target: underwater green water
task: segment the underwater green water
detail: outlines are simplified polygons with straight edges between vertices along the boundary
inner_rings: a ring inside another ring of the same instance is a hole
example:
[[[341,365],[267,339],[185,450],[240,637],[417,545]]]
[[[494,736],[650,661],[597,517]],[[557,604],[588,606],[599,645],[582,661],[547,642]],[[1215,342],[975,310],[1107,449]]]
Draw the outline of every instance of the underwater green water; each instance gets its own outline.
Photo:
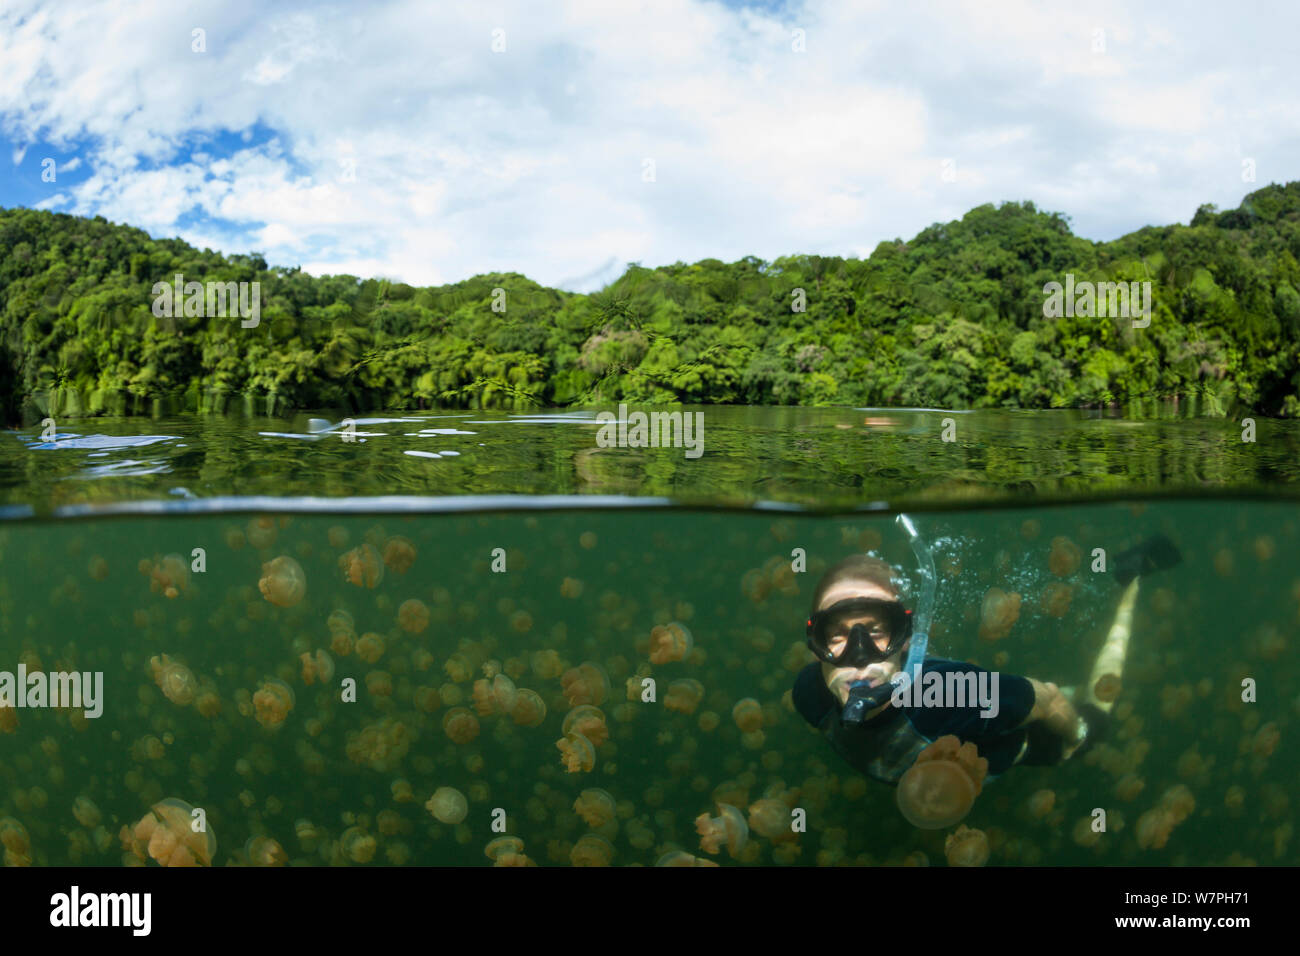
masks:
[[[494,819],[523,841],[523,854],[544,866],[607,856],[612,864],[652,864],[674,849],[727,864],[944,864],[947,830],[917,831],[899,815],[894,789],[856,774],[789,705],[795,671],[809,661],[802,630],[817,572],[855,550],[871,547],[912,576],[912,558],[889,513],[840,515],[651,508],[399,515],[285,513],[143,516],[7,522],[0,530],[0,669],[103,671],[103,716],[80,720],[63,710],[20,709],[0,734],[0,814],[26,829],[33,864],[118,865],[133,858],[118,836],[166,797],[203,809],[217,844],[213,864],[241,863],[250,837],[272,837],[293,865],[383,863],[485,865]],[[1157,531],[1182,548],[1184,563],[1142,583],[1112,735],[1089,755],[1056,768],[1015,768],[987,784],[963,824],[988,833],[991,865],[1294,864],[1300,679],[1294,647],[1300,585],[1296,506],[1289,502],[1133,500],[1049,507],[912,512],[934,550],[942,581],[931,652],[1068,686],[1084,680],[1114,612],[1120,588],[1088,566],[1094,547],[1112,554]],[[766,795],[806,812],[806,831],[774,840],[753,832],[738,861],[702,851],[694,820],[721,799],[745,809]],[[588,772],[567,773],[556,745],[569,704],[559,670],[595,662],[611,682],[602,709],[609,736]],[[473,684],[488,668],[539,694],[547,713],[538,727],[498,714],[480,716],[474,740],[455,744],[442,726],[453,706],[473,707]],[[213,464],[215,446],[184,467],[223,483],[297,494],[331,480],[315,459],[268,463],[229,481]],[[396,536],[411,543],[415,560],[401,572],[402,542],[373,588],[348,582],[339,558],[368,543],[382,554]],[[355,640],[328,685],[304,683],[300,654],[331,647],[340,610],[351,616]],[[1161,848],[1139,845],[1139,820],[1181,784],[1195,803]],[[307,585],[300,603],[280,608],[258,591],[264,564],[284,554],[300,563]],[[977,637],[982,600],[991,587],[1022,595],[1020,614],[1007,635],[994,643]],[[188,667],[213,714],[167,699],[149,663],[161,654]],[[691,657],[659,665],[647,662],[652,627],[680,620],[694,636]],[[249,699],[271,678],[292,688],[294,707],[277,727],[264,727]],[[613,822],[592,828],[572,808],[587,788],[605,789],[616,804]],[[469,804],[463,823],[440,823],[424,805],[440,787],[459,789]],[[1052,540],[1067,536],[1086,559],[1064,579],[1048,569]],[[744,740],[731,712],[742,698],[756,699],[764,716],[761,739]],[[693,714],[665,707],[670,683],[695,679],[704,692]],[[410,599],[427,606],[428,627],[413,634],[399,626],[399,608]],[[494,447],[491,460],[543,471],[535,454]],[[629,677],[653,676],[657,701],[628,700]],[[368,633],[383,638],[380,657],[361,661],[358,641]],[[85,496],[90,481],[61,477],[63,502]],[[1106,833],[1079,832],[1097,807],[1107,811]],[[1041,604],[1066,586],[1069,606],[1058,618]],[[807,572],[789,570],[794,548],[807,552]],[[356,701],[340,700],[342,679],[356,679]],[[206,570],[180,574],[202,548]],[[1255,702],[1241,702],[1244,678],[1255,681]],[[493,571],[494,549],[504,549],[505,571]]]

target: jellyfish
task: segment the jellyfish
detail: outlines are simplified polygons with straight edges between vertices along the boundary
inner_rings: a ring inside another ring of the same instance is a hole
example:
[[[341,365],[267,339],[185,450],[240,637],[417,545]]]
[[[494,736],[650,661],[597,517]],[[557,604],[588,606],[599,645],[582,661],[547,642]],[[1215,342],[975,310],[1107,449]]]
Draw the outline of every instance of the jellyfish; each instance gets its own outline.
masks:
[[[528,689],[518,689],[515,705],[510,713],[515,723],[522,726],[533,727],[539,726],[544,720],[547,712],[545,702],[535,691]]]
[[[1160,849],[1164,847],[1175,825],[1174,817],[1165,807],[1157,807],[1143,813],[1139,818],[1136,825],[1137,842],[1141,849]]]
[[[1049,570],[1058,577],[1064,578],[1068,577],[1078,569],[1082,558],[1081,551],[1075,543],[1066,537],[1057,536],[1052,539],[1049,557]]]
[[[182,663],[172,660],[165,654],[151,658],[150,665],[156,683],[171,702],[180,706],[187,706],[193,702],[198,688],[198,683],[193,671]]]
[[[962,824],[957,830],[946,838],[944,847],[945,855],[950,866],[959,867],[979,867],[985,865],[989,856],[989,841],[984,831],[969,828]]]
[[[574,845],[570,853],[570,861],[574,867],[604,867],[609,866],[614,852],[612,844],[602,836],[593,833],[589,833],[582,836]]]
[[[791,828],[791,809],[781,800],[770,797],[763,797],[748,807],[748,824],[750,829],[767,839],[774,841],[794,838],[794,832]]]
[[[650,659],[653,664],[660,665],[674,661],[681,661],[691,654],[693,646],[693,638],[689,629],[679,622],[674,621],[666,625],[657,626],[652,629],[650,641]]]
[[[210,826],[196,832],[193,825],[196,818],[192,806],[176,798],[168,798],[155,804],[129,832],[124,826],[124,841],[129,849],[140,860],[151,858],[161,865],[170,867],[191,866],[210,866],[216,851],[216,840]]]
[[[468,805],[465,795],[457,789],[443,786],[437,789],[425,804],[426,809],[441,823],[452,825],[459,824],[467,817]]]
[[[988,640],[997,640],[1005,637],[1018,618],[1021,601],[1021,596],[1015,592],[1007,593],[994,586],[986,593],[982,604],[979,637]]]
[[[255,548],[261,550],[267,549],[274,545],[278,535],[278,531],[274,519],[268,515],[263,515],[251,520],[246,527],[246,534],[248,542]]]
[[[552,649],[541,650],[531,653],[530,665],[534,674],[543,679],[551,679],[559,677],[565,672],[566,666],[556,651]]]
[[[506,835],[490,840],[484,848],[484,855],[492,861],[494,866],[514,866],[519,864],[519,857],[524,856],[524,842],[516,836]]]
[[[384,564],[377,550],[371,544],[362,544],[341,555],[338,563],[346,581],[358,587],[375,588],[382,581],[384,574]]]
[[[583,592],[583,581],[569,577],[565,577],[561,583],[560,592],[562,597],[573,599],[580,597]]]
[[[80,825],[89,829],[93,829],[100,823],[102,816],[100,809],[89,797],[82,795],[75,799],[72,812],[75,818]]]
[[[1070,585],[1059,582],[1050,582],[1044,588],[1040,603],[1041,609],[1047,614],[1053,617],[1062,618],[1067,614],[1071,604],[1073,590]]]
[[[343,832],[339,840],[339,849],[343,856],[348,860],[355,863],[367,863],[372,860],[377,850],[377,842],[374,836],[368,833],[361,826],[352,826]]]
[[[333,659],[328,652],[322,649],[317,649],[314,655],[308,652],[303,652],[300,656],[302,667],[302,678],[305,684],[310,685],[316,682],[327,683],[332,679],[335,670]]]
[[[1041,819],[1051,812],[1054,807],[1056,796],[1053,790],[1047,789],[1040,789],[1031,796],[1028,802],[1028,808],[1031,815],[1037,819]]]
[[[200,683],[200,687],[194,701],[194,707],[204,719],[211,719],[220,715],[222,707],[220,698],[214,685],[206,679]]]
[[[421,601],[417,599],[408,599],[399,606],[398,613],[398,623],[401,628],[408,633],[417,634],[425,631],[430,619],[430,614],[427,606]]]
[[[763,714],[759,703],[752,698],[744,698],[733,707],[732,716],[737,726],[743,733],[747,733],[760,730],[764,722]]]
[[[599,747],[607,741],[609,735],[605,714],[600,709],[590,705],[579,705],[566,714],[562,727],[562,734],[579,733],[590,742],[592,746]]]
[[[717,863],[708,859],[696,857],[682,850],[674,850],[661,855],[654,865],[658,867],[718,867]]]
[[[295,705],[295,697],[292,689],[281,680],[269,678],[264,680],[258,691],[253,695],[252,702],[256,719],[263,727],[275,729],[281,726]]]
[[[150,576],[150,586],[153,593],[160,593],[172,600],[188,589],[190,578],[190,566],[180,555],[170,554],[152,561],[142,561],[140,566],[142,571]]]
[[[267,867],[277,867],[286,865],[288,861],[288,855],[282,846],[270,836],[260,835],[251,837],[246,842],[244,850],[246,856],[252,866]]]
[[[697,708],[702,698],[704,691],[703,685],[699,681],[692,679],[681,679],[671,682],[664,699],[663,705],[666,709],[686,714],[692,714]]]
[[[598,829],[615,818],[616,807],[614,799],[606,790],[598,788],[583,789],[573,804],[573,809],[590,827]]]
[[[454,707],[445,714],[442,722],[444,731],[448,738],[458,744],[468,744],[478,737],[480,729],[478,719],[465,707]]]
[[[1107,673],[1100,676],[1093,686],[1093,694],[1098,701],[1105,703],[1113,702],[1119,695],[1122,685],[1120,677],[1114,674]]]
[[[393,691],[392,675],[386,671],[377,670],[368,672],[365,676],[365,681],[368,693],[374,696],[388,697],[392,695]]]
[[[711,855],[718,854],[724,841],[731,858],[737,858],[747,843],[749,829],[740,810],[729,804],[717,803],[719,813],[718,817],[711,817],[706,813],[700,814],[695,821],[696,830],[700,837],[700,848]]]
[[[1271,756],[1280,740],[1280,733],[1275,722],[1270,721],[1259,728],[1251,744],[1253,752],[1258,756],[1263,757]]]
[[[272,604],[282,607],[290,607],[299,604],[305,595],[306,587],[305,573],[299,563],[293,558],[286,555],[282,555],[262,565],[262,576],[258,583],[263,597]]]
[[[561,751],[561,761],[568,773],[589,772],[593,769],[595,762],[595,751],[593,745],[584,735],[571,731],[555,743],[556,747]]]
[[[974,744],[969,742],[962,744],[954,735],[945,735],[926,747],[900,780],[897,789],[897,804],[904,817],[919,829],[942,829],[958,823],[967,815],[980,791],[987,771],[988,761],[980,757]]]
[[[21,822],[12,817],[4,817],[0,822],[0,843],[4,848],[7,854],[11,854],[17,857],[30,857],[31,846],[28,832]]]
[[[383,562],[387,568],[399,574],[405,574],[413,564],[418,551],[410,540],[402,536],[395,536],[387,539],[383,546]]]
[[[371,632],[363,635],[356,643],[355,650],[358,657],[368,663],[375,663],[385,654],[386,646],[384,639],[378,634]]]
[[[587,704],[598,706],[607,698],[610,688],[609,678],[603,667],[596,663],[588,661],[564,672],[562,676],[562,693],[572,706]]]

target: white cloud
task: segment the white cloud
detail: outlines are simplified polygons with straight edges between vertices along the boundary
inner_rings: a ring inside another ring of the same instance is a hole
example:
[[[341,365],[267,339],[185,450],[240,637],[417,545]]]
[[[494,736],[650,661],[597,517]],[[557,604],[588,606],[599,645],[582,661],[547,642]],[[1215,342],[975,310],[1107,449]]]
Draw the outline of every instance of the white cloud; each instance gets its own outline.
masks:
[[[1289,10],[1227,20],[1179,3],[1130,10],[1116,0],[1066,8],[1009,0],[993,14],[979,6],[829,0],[771,14],[694,0],[635,5],[571,1],[561,5],[377,2],[358,15],[346,4],[286,12],[240,0],[198,16],[157,0],[91,8],[8,5],[0,17],[0,125],[12,143],[45,144],[84,156],[91,174],[44,203],[237,252],[257,248],[270,260],[319,272],[392,275],[417,283],[455,281],[479,272],[519,271],[547,284],[605,275],[608,261],[657,263],[811,252],[857,254],[985,202],[1025,198],[1071,214],[1080,234],[1106,239],[1151,222],[1186,221],[1202,201],[1234,206],[1242,194],[1240,157],[1256,158],[1263,182],[1295,178],[1298,68],[1290,47],[1298,16]],[[190,51],[190,29],[207,30],[207,53]],[[955,183],[940,178],[944,158],[957,161]],[[506,53],[491,52],[495,28],[505,29]],[[791,50],[793,29],[805,30],[806,53]],[[646,157],[655,160],[655,183],[641,180]],[[215,139],[225,133],[240,143],[233,154]]]

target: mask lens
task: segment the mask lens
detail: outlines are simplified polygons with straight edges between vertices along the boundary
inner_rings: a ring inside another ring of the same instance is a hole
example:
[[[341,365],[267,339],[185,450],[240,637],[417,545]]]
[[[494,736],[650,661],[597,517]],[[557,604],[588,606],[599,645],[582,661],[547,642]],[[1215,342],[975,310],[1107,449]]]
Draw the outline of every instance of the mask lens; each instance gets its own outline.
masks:
[[[809,645],[820,658],[831,663],[868,663],[885,659],[895,652],[906,636],[903,632],[907,616],[899,604],[871,599],[849,599],[820,612],[810,621]]]

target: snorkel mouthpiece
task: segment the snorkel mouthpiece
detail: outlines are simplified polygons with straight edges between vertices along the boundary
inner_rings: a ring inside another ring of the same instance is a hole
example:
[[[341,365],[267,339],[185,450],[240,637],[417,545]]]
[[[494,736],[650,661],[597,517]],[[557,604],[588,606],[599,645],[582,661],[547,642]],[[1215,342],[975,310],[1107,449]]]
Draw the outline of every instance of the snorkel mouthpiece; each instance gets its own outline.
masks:
[[[849,696],[841,715],[841,722],[846,725],[859,725],[863,723],[867,714],[883,705],[893,693],[894,685],[887,681],[872,689],[869,681],[861,680],[850,685]]]

